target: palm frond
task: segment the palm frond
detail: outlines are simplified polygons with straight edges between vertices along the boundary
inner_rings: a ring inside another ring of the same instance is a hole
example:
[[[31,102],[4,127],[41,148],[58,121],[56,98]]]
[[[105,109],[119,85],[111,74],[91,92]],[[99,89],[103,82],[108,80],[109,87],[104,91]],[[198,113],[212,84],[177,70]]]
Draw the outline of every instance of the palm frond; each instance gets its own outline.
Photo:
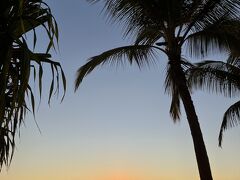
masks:
[[[178,82],[179,80],[179,78],[175,69],[175,66],[170,63],[170,61],[167,67],[167,71],[165,81],[165,92],[169,94],[171,97],[172,98],[170,108],[170,114],[174,122],[176,122],[180,120],[181,114],[181,97],[180,93],[181,89]],[[180,63],[180,65],[183,71],[187,71],[185,70],[188,69],[193,66],[188,60],[182,57]]]
[[[126,46],[113,49],[110,50],[102,53],[102,54],[93,57],[89,59],[87,63],[78,69],[77,76],[75,83],[75,89],[76,91],[84,77],[94,70],[97,66],[107,64],[107,63],[112,65],[115,64],[124,64],[124,61],[128,61],[131,64],[136,63],[139,68],[140,68],[145,65],[148,65],[154,62],[155,55],[154,46],[144,45],[134,45],[130,46]]]
[[[184,39],[190,31],[198,32],[201,31],[211,24],[216,24],[222,17],[226,16],[232,19],[237,18],[240,8],[240,4],[238,0],[217,0],[219,1],[211,0],[198,0],[200,1],[195,1],[195,4],[192,9],[191,14],[188,15],[192,18],[186,23],[186,28],[187,26],[184,36]]]
[[[136,44],[145,44],[152,45],[158,41],[159,39],[164,37],[164,35],[160,28],[157,26],[153,26],[151,27],[145,27],[139,30],[139,31],[136,36],[135,43]]]
[[[222,145],[223,133],[226,129],[231,128],[240,124],[240,101],[237,102],[230,106],[224,114],[223,119],[221,126],[218,141],[219,139],[219,146],[221,147]]]
[[[211,24],[206,27],[200,31],[194,33],[188,36],[186,40],[188,44],[188,48],[190,55],[198,57],[204,57],[210,54],[212,54],[216,52],[223,52],[231,54],[234,57],[239,57],[240,55],[239,49],[240,47],[239,43],[240,39],[240,24],[239,20],[235,19],[229,19],[229,17],[225,17],[221,18],[213,24]]]
[[[180,98],[181,100],[180,96],[180,92],[179,94],[178,90],[173,90],[171,95],[172,101],[171,99],[170,111],[169,111],[172,118],[174,122],[176,122],[180,120],[181,114],[181,109]]]
[[[177,84],[175,83],[176,79],[175,77],[175,73],[171,65],[168,65],[167,70],[167,74],[165,80],[165,92],[169,94],[172,98],[171,103],[170,110],[169,112],[174,122],[176,122],[180,120],[181,113],[180,106],[180,96]]]
[[[232,61],[232,64],[227,62],[227,63],[220,61],[206,61],[199,63],[194,67],[190,68],[187,72],[188,76],[188,82],[192,87],[197,88],[206,89],[210,91],[214,91],[214,92],[223,94],[230,97],[234,96],[238,96],[240,91],[240,82],[239,78],[240,74],[239,62],[235,61]],[[218,141],[219,139],[219,146],[223,145],[222,144],[223,132],[227,129],[235,126],[239,124],[240,120],[240,100],[234,104],[230,106],[224,114],[222,124],[221,126]]]
[[[168,19],[169,14],[171,14],[167,12],[172,8],[169,8],[170,4],[175,4],[173,3],[168,3],[168,2],[164,0],[157,1],[151,0],[147,1],[143,0],[112,0],[114,1],[103,0],[104,5],[105,9],[106,15],[112,22],[118,22],[123,24],[124,33],[125,35],[138,34],[139,29],[146,27],[148,25],[155,25],[157,24],[162,30],[164,27],[164,20]],[[100,0],[89,0],[89,2],[93,2],[94,3],[102,1]],[[175,5],[178,2],[176,1]]]
[[[187,73],[188,73],[188,83],[193,87],[197,89],[206,89],[206,90],[214,92],[223,94],[226,96],[230,97],[235,96],[239,94],[240,86],[239,76],[240,74],[240,68],[236,67],[233,65],[219,61],[203,61],[205,62],[198,63],[197,66],[190,68]]]

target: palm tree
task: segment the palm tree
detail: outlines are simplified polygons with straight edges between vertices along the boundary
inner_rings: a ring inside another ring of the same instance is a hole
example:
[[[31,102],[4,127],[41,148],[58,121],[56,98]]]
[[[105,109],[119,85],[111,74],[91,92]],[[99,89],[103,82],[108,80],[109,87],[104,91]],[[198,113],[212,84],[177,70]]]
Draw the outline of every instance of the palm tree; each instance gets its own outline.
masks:
[[[189,84],[195,88],[207,89],[214,92],[223,94],[228,97],[232,97],[238,95],[240,90],[240,63],[239,59],[235,58],[229,58],[227,62],[217,61],[206,61],[196,64],[196,66],[188,70],[189,74]],[[227,129],[239,124],[240,120],[240,101],[237,101],[229,107],[226,111],[223,116],[222,124],[221,125],[218,139],[220,148],[222,145],[223,132]]]
[[[38,78],[39,92],[41,99],[43,68],[43,64],[50,64],[52,71],[52,81],[49,92],[49,102],[54,90],[59,91],[59,75],[61,74],[63,79],[64,93],[66,87],[64,74],[59,63],[52,60],[49,51],[54,46],[54,42],[58,39],[58,30],[56,22],[47,4],[40,0],[2,0],[0,3],[0,83],[0,162],[0,171],[3,165],[9,166],[15,149],[15,135],[24,119],[27,111],[31,111],[35,114],[35,96],[32,91],[30,79],[32,73],[34,81]],[[33,52],[37,41],[37,33],[35,29],[41,26],[44,28],[49,38],[49,43],[46,52],[42,53]],[[29,39],[26,39],[27,36],[33,38],[33,50],[28,47]],[[31,99],[29,104],[26,98]]]
[[[87,0],[91,3],[102,2],[108,18],[116,22],[122,23],[125,30],[124,36],[134,38],[134,44],[109,50],[99,55],[90,58],[86,64],[79,68],[76,80],[75,89],[77,89],[85,76],[94,70],[97,66],[107,64],[117,64],[123,60],[128,60],[130,64],[136,63],[140,67],[147,65],[156,59],[156,53],[161,52],[166,54],[168,58],[167,72],[165,82],[166,90],[171,95],[172,99],[170,110],[170,114],[174,121],[180,120],[180,104],[183,104],[185,110],[193,141],[199,172],[201,180],[212,180],[211,170],[202,134],[193,102],[190,93],[186,78],[185,69],[191,65],[182,55],[183,46],[188,50],[191,55],[199,57],[208,55],[213,52],[225,50],[231,52],[238,51],[239,37],[235,39],[235,34],[229,32],[229,26],[235,24],[239,25],[237,14],[240,7],[240,1],[236,0],[142,0]],[[228,30],[228,34],[224,32]]]

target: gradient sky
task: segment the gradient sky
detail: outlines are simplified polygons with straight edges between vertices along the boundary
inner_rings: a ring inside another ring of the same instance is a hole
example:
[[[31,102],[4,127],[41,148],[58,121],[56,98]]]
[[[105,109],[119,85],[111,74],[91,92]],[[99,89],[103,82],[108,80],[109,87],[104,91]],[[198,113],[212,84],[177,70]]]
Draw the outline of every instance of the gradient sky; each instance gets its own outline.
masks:
[[[73,89],[76,70],[89,58],[111,48],[129,44],[130,40],[122,38],[122,30],[120,25],[112,25],[106,22],[106,18],[100,13],[101,5],[89,5],[83,0],[47,0],[59,24],[60,36],[60,52],[53,57],[60,60],[65,71],[68,82],[68,90],[65,100],[60,105],[60,99],[52,101],[50,109],[47,104],[47,100],[43,98],[36,118],[41,129],[41,134],[38,130],[31,114],[27,116],[25,124],[21,129],[21,136],[17,140],[17,148],[10,169],[3,169],[0,175],[0,180],[192,180],[199,179],[192,141],[184,111],[182,113],[181,122],[174,124],[168,115],[170,99],[164,92],[163,84],[166,67],[166,57],[159,55],[159,62],[155,67],[143,68],[140,72],[136,66],[129,66],[117,68],[107,66],[95,71],[85,79],[79,90],[74,94]],[[240,127],[233,128],[224,135],[223,148],[218,148],[217,143],[218,133],[223,113],[229,105],[236,100],[230,100],[221,96],[195,90],[193,97],[207,148],[213,175],[216,180],[240,180],[240,156],[239,152],[240,146]],[[46,39],[43,35],[39,40],[39,49],[43,49]],[[46,70],[45,81],[45,91],[48,83],[48,73]]]

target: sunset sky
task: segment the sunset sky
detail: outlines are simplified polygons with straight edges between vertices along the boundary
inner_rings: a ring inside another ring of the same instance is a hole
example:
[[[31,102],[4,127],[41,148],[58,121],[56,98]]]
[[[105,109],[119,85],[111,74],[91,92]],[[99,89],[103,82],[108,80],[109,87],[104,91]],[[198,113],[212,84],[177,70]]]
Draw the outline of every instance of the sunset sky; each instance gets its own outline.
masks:
[[[119,67],[105,66],[96,70],[85,79],[78,91],[74,94],[74,81],[78,67],[84,64],[88,58],[111,48],[131,44],[131,39],[123,39],[121,25],[107,23],[104,15],[101,11],[102,4],[90,5],[84,0],[48,0],[47,2],[50,6],[59,26],[60,39],[59,43],[60,51],[52,57],[60,61],[67,77],[68,89],[64,101],[60,104],[60,98],[53,100],[50,109],[47,103],[47,99],[43,97],[40,107],[36,114],[36,120],[42,132],[39,132],[32,115],[28,114],[25,123],[21,128],[20,138],[17,136],[17,146],[12,163],[9,169],[3,168],[0,176],[0,180],[195,180],[199,179],[192,141],[185,114],[182,107],[181,122],[174,124],[169,115],[170,98],[164,92],[164,75],[166,71],[166,57],[160,54],[156,65],[139,70],[136,66]],[[223,148],[218,147],[217,139],[223,113],[236,99],[228,99],[218,95],[200,91],[194,91],[193,100],[197,111],[209,157],[214,179],[219,180],[240,180],[240,174],[240,140],[240,126],[229,130],[224,135]],[[38,49],[42,51],[47,39],[43,34],[39,39]],[[47,97],[48,70],[46,70],[44,85]],[[219,61],[223,56],[217,56]],[[38,89],[36,84],[36,94]]]

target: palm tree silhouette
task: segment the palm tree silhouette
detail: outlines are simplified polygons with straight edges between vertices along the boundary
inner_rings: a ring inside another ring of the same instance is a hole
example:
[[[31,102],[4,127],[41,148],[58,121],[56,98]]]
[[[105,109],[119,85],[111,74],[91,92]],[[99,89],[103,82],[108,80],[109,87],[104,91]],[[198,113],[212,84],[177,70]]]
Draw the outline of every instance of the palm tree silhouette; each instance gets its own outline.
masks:
[[[95,67],[109,63],[116,64],[127,59],[130,64],[136,63],[140,67],[150,64],[156,57],[156,52],[162,52],[166,54],[168,58],[167,72],[165,83],[166,90],[171,95],[172,99],[170,110],[170,114],[174,121],[180,120],[180,105],[182,101],[185,110],[193,141],[199,172],[201,180],[212,180],[211,170],[202,134],[193,102],[190,93],[185,74],[185,68],[190,66],[190,63],[182,57],[182,49],[185,44],[191,55],[199,57],[207,55],[215,51],[227,50],[231,52],[237,49],[239,43],[235,44],[236,40],[232,41],[234,34],[224,34],[224,30],[229,29],[228,25],[235,23],[239,23],[236,19],[237,14],[240,5],[240,1],[234,0],[141,0],[87,0],[91,3],[102,2],[108,18],[115,22],[119,22],[123,24],[125,29],[125,36],[133,36],[135,41],[133,45],[112,49],[94,57],[90,58],[86,64],[79,68],[75,84],[75,90],[78,88],[84,77],[90,73]]]
[[[42,64],[50,64],[53,73],[51,78],[53,78],[49,92],[49,102],[50,100],[54,89],[59,90],[59,74],[62,74],[63,82],[65,92],[65,78],[61,67],[59,63],[51,60],[51,56],[48,52],[54,45],[55,39],[58,39],[58,30],[56,22],[47,4],[40,0],[15,0],[17,1],[4,0],[0,1],[0,83],[0,161],[0,171],[3,165],[9,166],[15,149],[15,135],[24,119],[26,112],[31,109],[34,115],[35,111],[35,97],[32,91],[31,85],[29,81],[31,72],[33,71],[33,80],[38,79],[39,91],[41,98],[42,86],[42,81],[43,69]],[[41,25],[45,30],[49,38],[49,42],[46,53],[36,53],[28,48],[28,43],[26,39],[26,33],[31,32],[33,35],[33,44],[35,48],[37,40],[37,32],[34,30]],[[31,102],[30,104],[25,101],[26,94],[30,98]]]
[[[229,58],[227,62],[217,61],[206,61],[196,64],[196,66],[188,70],[189,74],[189,83],[195,88],[207,89],[214,92],[223,94],[228,97],[239,95],[240,87],[240,62],[238,58]],[[222,146],[223,132],[227,129],[235,126],[239,124],[240,120],[240,101],[237,101],[229,107],[226,111],[223,116],[222,124],[221,125],[218,139],[220,148]]]

